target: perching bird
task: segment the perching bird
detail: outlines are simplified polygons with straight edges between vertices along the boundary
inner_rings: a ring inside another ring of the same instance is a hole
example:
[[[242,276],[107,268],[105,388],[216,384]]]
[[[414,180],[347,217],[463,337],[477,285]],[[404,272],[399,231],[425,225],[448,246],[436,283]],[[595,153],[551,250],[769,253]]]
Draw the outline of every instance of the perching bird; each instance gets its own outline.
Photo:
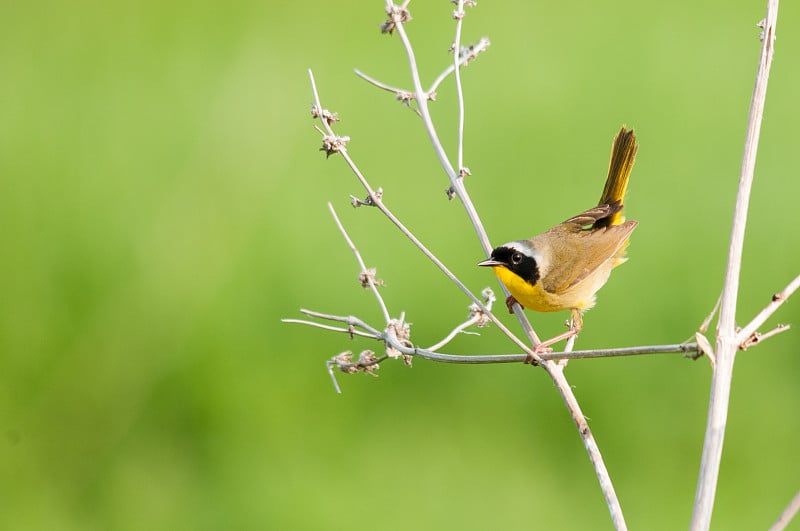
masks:
[[[608,280],[611,270],[626,261],[625,254],[630,235],[637,225],[637,221],[626,221],[623,212],[625,193],[638,146],[634,132],[623,127],[614,139],[607,178],[598,206],[585,211],[538,235],[526,240],[517,240],[501,245],[493,250],[489,259],[482,261],[477,265],[492,267],[496,275],[511,293],[506,302],[511,313],[514,302],[523,307],[541,312],[572,310],[572,330],[545,342],[551,344],[576,334],[582,329],[582,313],[595,305],[595,294]]]

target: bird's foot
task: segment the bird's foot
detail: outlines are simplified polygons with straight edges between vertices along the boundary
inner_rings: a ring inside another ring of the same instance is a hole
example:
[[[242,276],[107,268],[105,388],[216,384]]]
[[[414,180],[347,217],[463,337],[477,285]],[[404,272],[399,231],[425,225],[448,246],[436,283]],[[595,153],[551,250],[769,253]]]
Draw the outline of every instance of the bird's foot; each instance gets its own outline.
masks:
[[[519,302],[515,299],[513,295],[509,295],[506,299],[505,303],[510,314],[514,314],[514,310],[513,308],[514,304],[519,304]],[[522,306],[520,303],[520,307],[522,308]]]
[[[580,330],[574,329],[570,329],[570,330],[554,337],[546,340],[539,344],[533,347],[533,352],[536,354],[548,354],[553,352],[553,350],[550,346],[561,341],[565,340],[577,335]],[[533,365],[537,365],[534,358],[531,354],[528,354],[525,359],[524,363]]]
[[[533,354],[548,354],[553,352],[553,349],[548,346],[544,343],[540,343],[532,348]],[[529,364],[537,367],[538,363],[532,354],[528,353],[524,362],[524,364]]]

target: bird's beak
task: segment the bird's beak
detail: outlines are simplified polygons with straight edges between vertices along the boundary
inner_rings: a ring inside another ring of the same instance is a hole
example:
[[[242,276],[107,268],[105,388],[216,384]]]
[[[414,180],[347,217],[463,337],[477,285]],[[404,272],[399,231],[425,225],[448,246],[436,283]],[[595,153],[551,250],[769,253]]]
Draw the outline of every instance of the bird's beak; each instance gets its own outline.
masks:
[[[504,265],[504,263],[491,258],[485,260],[478,263],[477,266],[487,267],[502,266]]]

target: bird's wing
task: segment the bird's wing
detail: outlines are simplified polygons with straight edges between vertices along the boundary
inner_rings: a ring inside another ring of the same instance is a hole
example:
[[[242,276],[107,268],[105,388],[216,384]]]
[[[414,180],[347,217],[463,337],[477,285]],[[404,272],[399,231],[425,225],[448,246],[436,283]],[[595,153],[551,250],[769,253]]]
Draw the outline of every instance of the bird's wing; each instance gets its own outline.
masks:
[[[587,211],[548,231],[550,241],[556,241],[561,243],[551,246],[551,267],[542,281],[542,288],[551,293],[559,293],[579,283],[596,270],[606,261],[614,257],[621,259],[624,248],[631,233],[637,225],[637,221],[629,221],[616,225],[598,228],[591,227],[595,221],[609,215],[608,204]]]
[[[613,219],[613,216],[624,208],[620,201],[615,201],[610,203],[604,203],[583,212],[565,221],[560,225],[571,231],[578,231],[585,230],[591,227],[595,227],[610,226],[609,220]]]

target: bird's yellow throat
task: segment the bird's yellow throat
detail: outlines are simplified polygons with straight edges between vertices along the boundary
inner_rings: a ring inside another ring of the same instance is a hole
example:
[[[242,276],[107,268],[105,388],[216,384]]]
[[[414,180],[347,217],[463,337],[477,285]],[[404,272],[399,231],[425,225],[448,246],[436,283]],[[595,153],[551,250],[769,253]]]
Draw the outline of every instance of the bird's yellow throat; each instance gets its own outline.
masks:
[[[504,266],[494,266],[492,268],[496,276],[506,287],[512,295],[524,308],[528,308],[540,312],[552,312],[564,310],[563,306],[556,301],[552,300],[552,296],[543,290],[540,283],[532,285],[516,274]]]

